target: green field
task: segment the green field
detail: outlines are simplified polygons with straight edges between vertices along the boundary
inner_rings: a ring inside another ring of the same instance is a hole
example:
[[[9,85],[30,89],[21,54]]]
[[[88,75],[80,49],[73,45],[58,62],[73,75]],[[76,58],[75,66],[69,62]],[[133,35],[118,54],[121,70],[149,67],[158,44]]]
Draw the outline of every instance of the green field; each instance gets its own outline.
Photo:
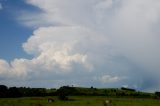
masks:
[[[160,106],[160,100],[156,99],[151,99],[133,98],[109,98],[98,96],[73,96],[68,98],[70,98],[70,100],[68,101],[61,101],[56,98],[58,97],[52,97],[54,99],[54,102],[50,103],[47,102],[48,98],[52,98],[50,97],[32,97],[14,98],[0,98],[0,106]],[[104,105],[103,101],[105,100],[108,99],[112,101],[110,104],[106,105]]]

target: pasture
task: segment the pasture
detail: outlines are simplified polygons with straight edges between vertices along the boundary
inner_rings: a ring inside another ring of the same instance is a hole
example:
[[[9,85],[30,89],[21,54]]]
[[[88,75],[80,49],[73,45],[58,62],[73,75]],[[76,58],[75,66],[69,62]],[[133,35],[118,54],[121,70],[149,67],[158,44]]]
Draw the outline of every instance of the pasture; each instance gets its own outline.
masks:
[[[71,95],[70,100],[66,101],[61,101],[56,97],[31,97],[13,98],[0,98],[0,106],[160,106],[160,100],[156,99],[137,98],[108,98],[104,96],[72,96]],[[108,104],[104,104],[105,99],[106,100],[111,100],[112,102]],[[55,101],[51,102],[48,102],[48,98],[51,98]]]

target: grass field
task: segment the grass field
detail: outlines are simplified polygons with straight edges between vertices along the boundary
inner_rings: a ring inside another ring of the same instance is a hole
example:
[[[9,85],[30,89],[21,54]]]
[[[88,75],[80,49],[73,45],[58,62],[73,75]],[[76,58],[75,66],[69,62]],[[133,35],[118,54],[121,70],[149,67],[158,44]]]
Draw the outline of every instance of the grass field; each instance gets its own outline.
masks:
[[[69,98],[72,100],[66,101],[61,101],[56,98],[58,97],[52,97],[54,99],[54,102],[50,103],[47,102],[48,98],[52,98],[50,97],[32,97],[14,98],[0,98],[0,106],[104,106],[103,102],[104,100],[108,99],[112,101],[113,102],[105,106],[160,106],[160,100],[156,99],[151,99],[133,98],[110,98],[95,96],[74,96]]]

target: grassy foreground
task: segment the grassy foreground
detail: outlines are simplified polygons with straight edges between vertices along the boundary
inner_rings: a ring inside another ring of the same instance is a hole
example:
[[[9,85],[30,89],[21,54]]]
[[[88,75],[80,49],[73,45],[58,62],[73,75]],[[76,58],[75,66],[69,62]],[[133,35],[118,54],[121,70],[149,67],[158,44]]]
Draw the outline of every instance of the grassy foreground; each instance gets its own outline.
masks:
[[[160,106],[160,100],[156,99],[152,99],[134,98],[109,98],[98,96],[73,96],[68,98],[72,99],[69,101],[61,101],[56,98],[58,97],[32,97],[14,98],[0,98],[0,106],[156,106]],[[107,99],[108,99],[112,101],[113,102],[107,105],[104,105],[103,102],[103,101]],[[48,98],[53,98],[54,100],[54,102],[50,103],[47,102]]]

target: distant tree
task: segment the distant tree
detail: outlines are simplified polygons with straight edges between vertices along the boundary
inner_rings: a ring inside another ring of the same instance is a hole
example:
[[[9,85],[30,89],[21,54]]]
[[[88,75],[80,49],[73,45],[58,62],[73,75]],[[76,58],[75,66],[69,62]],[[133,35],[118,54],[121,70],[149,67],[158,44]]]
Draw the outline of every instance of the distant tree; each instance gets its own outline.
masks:
[[[58,94],[58,98],[61,100],[68,100],[68,97],[64,94],[66,93],[62,93],[62,92]]]
[[[134,89],[122,87],[121,89],[124,90],[128,91],[132,91],[135,92],[137,90]]]
[[[155,92],[155,95],[159,97],[160,97],[160,92]]]
[[[9,90],[9,97],[21,97],[22,95],[17,87],[10,87]]]
[[[4,85],[0,85],[0,98],[3,98],[8,96],[8,87]]]
[[[8,90],[8,87],[4,85],[0,85],[0,92],[4,92]]]
[[[57,94],[61,94],[62,93],[67,96],[77,95],[79,93],[75,87],[63,86],[64,87],[60,87],[57,91]]]
[[[68,96],[77,95],[80,93],[77,91],[75,87],[63,86],[64,87],[60,87],[57,91],[58,92],[56,92],[60,100],[68,100]]]

